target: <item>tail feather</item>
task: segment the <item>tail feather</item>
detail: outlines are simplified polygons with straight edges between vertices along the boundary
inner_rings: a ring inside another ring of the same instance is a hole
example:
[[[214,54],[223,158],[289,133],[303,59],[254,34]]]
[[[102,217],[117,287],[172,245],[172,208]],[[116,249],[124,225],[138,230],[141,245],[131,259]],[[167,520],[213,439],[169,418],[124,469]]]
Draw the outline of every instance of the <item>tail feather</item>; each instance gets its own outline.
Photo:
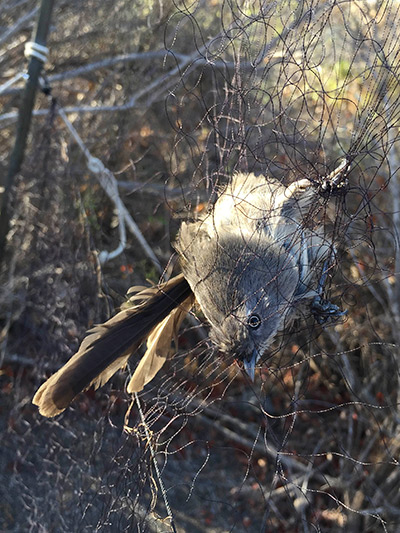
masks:
[[[171,355],[171,342],[179,329],[180,325],[194,303],[194,296],[192,293],[180,306],[176,308],[161,322],[153,329],[147,339],[147,348],[128,385],[127,389],[129,393],[138,392],[142,390],[147,383],[151,381],[166,361]]]
[[[140,304],[122,311],[106,322],[91,329],[75,355],[40,387],[33,399],[33,403],[38,406],[41,414],[48,417],[54,416],[60,413],[69,405],[76,395],[93,385],[97,388],[107,382],[118,369],[125,365],[129,358],[146,339],[152,330],[166,319],[171,312],[186,300],[192,300],[192,292],[182,273],[161,285],[143,291],[143,296]]]

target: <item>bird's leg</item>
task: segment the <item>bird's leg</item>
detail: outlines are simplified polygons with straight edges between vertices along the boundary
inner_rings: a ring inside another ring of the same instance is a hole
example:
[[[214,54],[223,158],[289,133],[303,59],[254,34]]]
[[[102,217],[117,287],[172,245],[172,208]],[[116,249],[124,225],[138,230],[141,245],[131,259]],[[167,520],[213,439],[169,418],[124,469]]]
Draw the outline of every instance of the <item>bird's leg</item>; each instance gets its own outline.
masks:
[[[326,282],[328,270],[328,259],[324,263],[322,273],[318,283],[317,294],[312,301],[311,307],[311,311],[314,316],[315,320],[320,324],[324,324],[330,319],[335,320],[347,314],[347,310],[342,310],[336,305],[323,298],[323,294],[324,288]]]

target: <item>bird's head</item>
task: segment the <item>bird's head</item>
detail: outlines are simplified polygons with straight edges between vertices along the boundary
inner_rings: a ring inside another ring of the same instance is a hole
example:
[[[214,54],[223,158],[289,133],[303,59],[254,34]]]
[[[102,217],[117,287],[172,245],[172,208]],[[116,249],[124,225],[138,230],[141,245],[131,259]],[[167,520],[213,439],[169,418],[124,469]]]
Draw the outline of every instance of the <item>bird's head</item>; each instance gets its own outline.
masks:
[[[249,376],[253,379],[256,363],[272,343],[276,335],[283,327],[286,314],[294,304],[294,295],[299,279],[298,267],[292,255],[282,247],[265,238],[260,241],[244,241],[228,235],[215,243],[211,241],[190,262],[183,265],[185,275],[205,316],[211,325],[210,337],[221,351],[232,354],[242,362]]]

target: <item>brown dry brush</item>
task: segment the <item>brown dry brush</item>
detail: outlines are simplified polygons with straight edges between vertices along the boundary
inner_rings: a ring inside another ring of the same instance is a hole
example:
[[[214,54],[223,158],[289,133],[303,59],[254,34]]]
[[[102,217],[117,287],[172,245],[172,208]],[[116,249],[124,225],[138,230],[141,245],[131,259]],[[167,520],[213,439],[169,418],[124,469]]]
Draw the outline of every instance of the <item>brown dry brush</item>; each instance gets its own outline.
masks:
[[[137,8],[133,18],[131,2],[123,2],[105,18],[108,2],[61,6],[57,17],[58,39],[53,36],[53,74],[74,67],[81,48],[97,61],[99,48],[114,54],[165,49],[164,60],[133,62],[134,68],[109,66],[64,82],[53,82],[53,95],[61,106],[110,105],[129,103],[131,96],[178,66],[177,73],[161,83],[128,112],[78,114],[77,128],[90,149],[124,181],[140,182],[141,190],[123,199],[165,265],[179,219],[195,208],[204,208],[234,170],[265,172],[285,182],[308,175],[317,183],[347,155],[352,162],[347,195],[329,199],[317,218],[329,226],[336,249],[335,275],[329,285],[330,296],[350,311],[345,321],[322,329],[308,316],[278,340],[251,385],[233,362],[222,361],[217,349],[188,322],[182,330],[177,355],[135,403],[125,395],[123,372],[101,391],[82,394],[65,414],[54,420],[43,420],[29,402],[41,381],[74,353],[85,329],[109,316],[129,286],[158,276],[132,241],[123,254],[101,270],[95,249],[112,249],[116,238],[114,209],[85,168],[83,159],[43,95],[39,105],[51,111],[35,123],[31,146],[15,188],[14,213],[7,266],[2,273],[0,320],[2,329],[0,530],[110,531],[173,531],[165,501],[168,501],[176,531],[396,531],[400,523],[398,401],[399,292],[398,261],[399,206],[397,124],[399,34],[396,2],[340,2],[212,3],[198,1],[189,6],[182,3]],[[13,141],[11,133],[3,133],[3,154]],[[111,32],[98,32],[95,27],[106,20]],[[120,40],[107,38],[120,27]],[[5,104],[11,107],[17,96],[10,94]],[[129,41],[135,16],[134,45]]]

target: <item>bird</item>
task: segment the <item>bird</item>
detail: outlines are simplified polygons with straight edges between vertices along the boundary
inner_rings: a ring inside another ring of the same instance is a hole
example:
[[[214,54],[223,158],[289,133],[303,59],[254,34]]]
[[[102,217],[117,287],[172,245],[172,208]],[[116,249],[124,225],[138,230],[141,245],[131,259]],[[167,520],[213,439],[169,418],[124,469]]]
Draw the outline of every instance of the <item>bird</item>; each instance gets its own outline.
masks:
[[[62,413],[79,393],[93,385],[96,389],[105,384],[118,369],[122,368],[141,345],[146,343],[146,350],[127,387],[128,393],[140,392],[154,377],[173,352],[171,345],[183,320],[195,305],[203,314],[210,327],[210,338],[222,354],[233,354],[253,381],[256,366],[273,342],[278,333],[285,332],[293,321],[308,309],[320,324],[337,319],[347,313],[323,297],[324,287],[334,251],[323,224],[313,221],[313,215],[322,198],[321,192],[308,177],[297,180],[287,186],[272,177],[238,172],[220,190],[214,205],[189,221],[182,222],[174,245],[182,272],[169,280],[153,287],[130,289],[125,307],[112,318],[88,331],[77,353],[39,388],[32,400],[43,416],[52,417]],[[327,188],[329,181],[325,180],[322,189]],[[340,180],[335,174],[335,187]]]

